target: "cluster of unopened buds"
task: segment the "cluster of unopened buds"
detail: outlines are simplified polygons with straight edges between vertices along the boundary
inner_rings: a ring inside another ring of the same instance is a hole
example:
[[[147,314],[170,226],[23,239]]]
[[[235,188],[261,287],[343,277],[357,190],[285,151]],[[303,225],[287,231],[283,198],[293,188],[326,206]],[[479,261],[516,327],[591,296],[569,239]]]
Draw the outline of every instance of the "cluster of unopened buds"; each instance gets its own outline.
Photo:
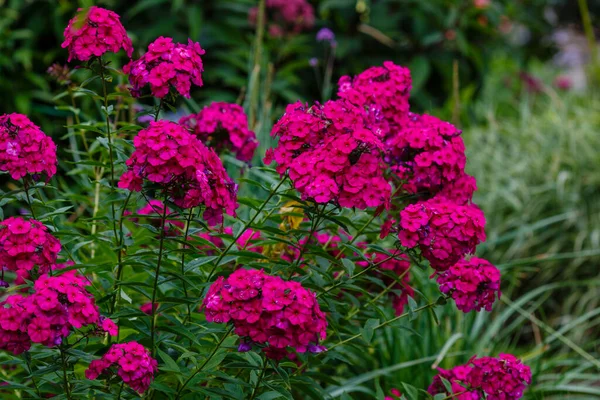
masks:
[[[313,6],[306,0],[266,0],[265,4],[267,16],[267,25],[270,36],[277,38],[285,36],[296,35],[313,27],[315,18]],[[250,11],[248,17],[251,25],[256,25],[258,14],[258,7],[253,7]]]

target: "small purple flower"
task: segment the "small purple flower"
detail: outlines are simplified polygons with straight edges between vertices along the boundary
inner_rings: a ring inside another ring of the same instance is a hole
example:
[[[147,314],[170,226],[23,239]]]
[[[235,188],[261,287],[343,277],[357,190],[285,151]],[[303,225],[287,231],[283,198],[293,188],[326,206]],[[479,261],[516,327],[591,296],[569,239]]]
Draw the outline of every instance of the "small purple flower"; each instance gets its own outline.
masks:
[[[328,28],[323,28],[318,31],[318,32],[316,36],[316,40],[319,42],[325,42],[323,41],[329,42],[331,43],[335,41],[335,34]]]
[[[9,283],[3,280],[0,280],[0,287],[3,288],[7,288],[9,287]]]
[[[238,352],[247,352],[251,350],[252,348],[252,343],[246,342],[241,342],[238,347]]]
[[[308,351],[312,353],[320,353],[326,351],[327,351],[326,347],[321,345],[309,344],[308,347]]]
[[[309,59],[309,65],[312,67],[317,67],[319,64],[319,60],[317,58],[313,57],[314,58]]]

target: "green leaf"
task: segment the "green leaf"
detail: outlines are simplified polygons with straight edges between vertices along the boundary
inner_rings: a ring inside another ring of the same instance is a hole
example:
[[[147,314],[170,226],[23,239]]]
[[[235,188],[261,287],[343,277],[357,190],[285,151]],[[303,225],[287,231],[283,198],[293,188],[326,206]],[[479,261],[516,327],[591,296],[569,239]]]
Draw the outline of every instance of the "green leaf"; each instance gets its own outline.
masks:
[[[362,336],[364,340],[368,343],[370,343],[372,339],[375,327],[379,325],[379,319],[368,319],[365,324],[365,325],[361,331]]]

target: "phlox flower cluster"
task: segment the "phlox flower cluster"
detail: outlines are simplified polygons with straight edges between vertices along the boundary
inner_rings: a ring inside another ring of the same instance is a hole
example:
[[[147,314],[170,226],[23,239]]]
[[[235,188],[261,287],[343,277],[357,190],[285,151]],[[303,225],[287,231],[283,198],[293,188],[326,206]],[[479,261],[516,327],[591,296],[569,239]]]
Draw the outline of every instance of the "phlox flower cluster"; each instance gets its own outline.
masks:
[[[125,50],[128,56],[131,57],[133,50],[132,42],[128,37],[125,29],[120,21],[120,17],[114,12],[95,6],[93,6],[88,9],[79,9],[77,15],[70,20],[64,31],[65,41],[61,44],[62,48],[68,48],[69,56],[68,61],[75,59],[82,61],[88,61],[92,56],[99,57],[108,52],[118,53],[121,48]]]
[[[474,252],[476,246],[486,238],[484,229],[485,219],[483,212],[476,206],[471,204],[465,205],[459,205],[442,199],[434,198],[429,200],[410,205],[400,212],[400,231],[398,235],[401,245],[410,248],[419,247],[423,256],[428,260],[434,269],[442,271],[448,269],[466,255]]]
[[[391,187],[384,176],[384,165],[382,159],[382,143],[366,124],[362,110],[342,100],[328,102],[323,105],[317,104],[311,107],[298,102],[287,106],[285,114],[274,126],[271,135],[279,138],[278,146],[268,151],[265,160],[267,164],[274,160],[278,163],[277,170],[282,176],[287,170],[295,188],[302,194],[303,199],[311,199],[322,204],[332,202],[342,207],[365,209],[369,207],[390,206]]]
[[[247,162],[251,161],[258,144],[255,133],[248,128],[248,120],[243,108],[239,105],[233,103],[219,102],[213,102],[198,113],[183,117],[178,122],[187,127],[207,146],[214,149],[220,154],[224,149],[232,152],[239,160]]]
[[[423,193],[435,194],[445,189],[445,193],[448,198],[459,200],[470,200],[473,192],[476,187],[473,177],[462,178],[466,175],[464,171],[466,163],[465,148],[460,131],[451,124],[432,116],[409,113],[397,131],[385,140],[387,150],[385,160],[392,170],[403,182],[402,187],[410,193]]]
[[[521,398],[525,389],[531,382],[531,371],[529,366],[525,365],[517,358],[510,354],[499,354],[498,358],[490,357],[472,358],[469,363],[473,367],[468,376],[468,383],[473,388],[478,388],[479,392],[486,395],[485,398],[491,400],[515,400]]]
[[[57,260],[61,247],[60,241],[50,234],[47,229],[41,222],[31,219],[28,220],[21,217],[10,217],[5,220],[0,222],[0,269],[5,270],[14,271],[20,277],[29,276],[30,271],[37,267],[37,273],[41,274],[49,272],[53,267]]]
[[[222,222],[223,212],[234,215],[237,207],[236,195],[237,187],[229,177],[215,152],[207,148],[183,127],[173,122],[165,121],[152,122],[146,129],[141,130],[134,139],[135,151],[127,161],[128,170],[121,176],[118,187],[141,192],[144,182],[156,185],[180,207],[187,208],[203,205],[205,208],[204,217],[211,226]]]
[[[313,6],[306,0],[266,0],[266,18],[268,26],[268,31],[271,37],[282,37],[286,35],[296,35],[313,27],[315,19]],[[255,7],[249,11],[249,21],[252,26],[256,25],[257,21],[258,9]]]
[[[364,254],[370,261],[370,263],[366,261],[360,261],[355,264],[365,268],[371,264],[376,264],[378,269],[391,271],[399,277],[399,282],[392,287],[390,293],[394,310],[396,315],[401,315],[408,301],[408,297],[414,297],[414,290],[410,285],[410,274],[409,276],[410,263],[407,257],[398,250],[389,251],[393,258],[386,254],[377,252],[369,253]],[[381,275],[380,277],[386,285],[390,285],[394,279]],[[363,243],[359,243],[358,247],[364,247]]]
[[[191,85],[202,86],[203,82],[202,78],[203,64],[201,57],[205,52],[198,43],[188,40],[188,44],[174,43],[172,38],[161,36],[148,46],[148,51],[139,59],[124,66],[123,71],[128,74],[131,87],[131,94],[135,97],[141,96],[143,87],[149,85],[153,96],[160,98],[167,96],[172,87],[182,96],[190,98]]]
[[[388,124],[401,124],[409,111],[409,97],[412,86],[411,74],[408,68],[397,65],[390,61],[385,61],[382,66],[376,66],[369,68],[353,78],[349,76],[342,76],[338,83],[338,96],[362,108],[376,112],[381,112]],[[383,134],[389,133],[384,130]]]
[[[451,382],[454,394],[462,393],[455,398],[462,400],[477,400],[483,398],[494,400],[517,400],[521,398],[525,389],[531,382],[531,369],[512,354],[499,354],[498,358],[490,357],[473,358],[465,365],[455,367],[448,371],[440,369],[440,373],[434,377],[433,383],[428,389],[429,393],[433,395],[440,393],[448,394],[440,378],[441,376]]]
[[[13,113],[0,115],[0,171],[7,171],[13,179],[21,179],[28,175],[32,176],[34,180],[38,180],[38,174],[44,174],[48,180],[56,173],[57,163],[56,146],[50,137],[24,115]]]
[[[94,380],[107,369],[114,367],[117,371],[118,376],[128,385],[134,390],[141,394],[146,391],[154,379],[154,375],[158,370],[157,361],[151,356],[150,352],[139,343],[133,341],[125,343],[112,345],[108,352],[101,359],[92,361],[85,374],[88,379]]]
[[[452,395],[452,399],[463,400],[479,400],[480,398],[478,392],[467,389],[468,385],[468,376],[472,369],[469,365],[460,365],[448,370],[438,368],[438,374],[434,377],[432,382],[428,389],[428,393],[434,396],[437,394]],[[442,378],[448,381],[451,386],[452,393],[448,393],[447,389],[442,380]]]
[[[325,339],[327,323],[325,315],[320,309],[314,293],[302,287],[298,281],[284,281],[281,277],[268,275],[262,270],[251,270],[239,269],[226,278],[220,277],[211,286],[202,304],[208,322],[226,323],[232,322],[235,328],[235,333],[244,338],[240,348],[241,352],[250,350],[253,344],[267,346],[263,349],[268,357],[279,359],[287,356],[289,347],[298,352],[319,352],[325,349],[317,343]]]
[[[452,297],[456,304],[458,309],[466,313],[473,310],[478,311],[482,310],[491,311],[497,296],[500,297],[500,271],[487,260],[475,257],[471,257],[469,260],[462,260],[457,263],[445,271],[438,273],[437,279],[441,292],[446,294]]]
[[[50,276],[45,274],[36,280],[33,287],[33,293],[26,295],[17,294],[9,296],[0,304],[0,348],[19,354],[29,349],[32,343],[39,343],[48,347],[52,347],[60,345],[63,339],[69,335],[72,329],[94,324],[102,331],[107,332],[113,336],[117,336],[118,330],[116,326],[111,320],[101,317],[93,296],[85,289],[89,284],[86,278],[72,270],[58,276]]]

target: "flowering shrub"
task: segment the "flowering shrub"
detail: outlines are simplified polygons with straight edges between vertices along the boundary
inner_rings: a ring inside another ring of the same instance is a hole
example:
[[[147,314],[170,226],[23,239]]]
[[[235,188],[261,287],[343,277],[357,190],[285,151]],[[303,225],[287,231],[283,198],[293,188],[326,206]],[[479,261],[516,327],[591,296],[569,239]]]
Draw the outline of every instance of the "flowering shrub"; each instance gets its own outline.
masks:
[[[251,96],[244,106],[217,101],[183,116],[164,113],[202,84],[204,51],[198,43],[178,44],[163,36],[153,41],[143,55],[120,70],[113,66],[122,47],[130,57],[133,45],[115,13],[96,7],[80,11],[65,30],[65,57],[83,62],[71,71],[57,64],[48,71],[67,88],[54,99],[69,98],[66,135],[51,139],[23,115],[11,114],[0,117],[0,169],[10,175],[10,191],[0,199],[0,346],[3,365],[13,366],[2,389],[14,390],[18,398],[62,396],[70,400],[82,395],[100,398],[225,398],[229,399],[332,398],[360,389],[369,397],[409,398],[421,390],[404,381],[398,386],[364,383],[392,372],[384,368],[344,383],[338,375],[357,367],[370,368],[365,354],[393,355],[392,362],[423,347],[436,351],[406,365],[436,360],[434,365],[457,355],[448,351],[462,335],[436,341],[463,321],[455,312],[491,311],[500,292],[500,271],[488,261],[470,256],[485,239],[483,212],[471,201],[477,181],[465,173],[466,156],[459,128],[432,116],[410,113],[411,71],[390,61],[340,81],[339,99],[308,105],[299,101],[290,104],[272,128],[264,160],[276,167],[249,166],[259,145],[255,132],[267,134],[270,121],[259,117]],[[501,354],[499,358],[471,358],[466,365],[440,371],[427,391],[437,397],[518,399],[531,381],[530,369],[513,355]],[[271,34],[289,36],[313,25],[313,9],[306,1],[266,1]],[[400,331],[411,344],[393,353],[388,351]],[[334,32],[322,29],[316,38],[336,49]],[[226,173],[248,162],[244,175],[234,180]],[[426,321],[456,325],[425,332]],[[90,103],[101,113],[99,118],[78,108]],[[432,376],[427,365],[421,384]],[[430,347],[417,341],[433,337]],[[231,151],[238,160],[218,155]],[[457,307],[441,307],[452,299]]]

